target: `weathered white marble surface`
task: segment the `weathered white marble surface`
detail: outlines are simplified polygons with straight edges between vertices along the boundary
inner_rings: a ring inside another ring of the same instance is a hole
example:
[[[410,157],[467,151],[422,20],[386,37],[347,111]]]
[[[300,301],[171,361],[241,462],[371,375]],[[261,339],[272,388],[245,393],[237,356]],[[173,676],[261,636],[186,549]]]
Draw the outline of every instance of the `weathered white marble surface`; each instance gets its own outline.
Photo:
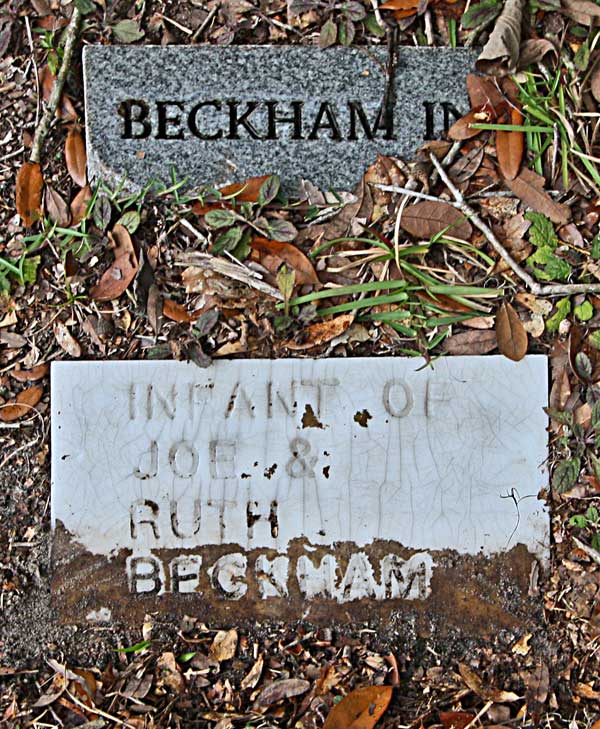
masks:
[[[272,548],[284,554],[291,539],[304,537],[314,545],[350,540],[360,548],[377,540],[391,540],[411,549],[493,553],[522,543],[543,559],[548,547],[548,514],[536,495],[548,482],[542,467],[547,457],[547,419],[542,408],[547,404],[547,359],[531,355],[517,364],[499,356],[442,358],[427,368],[419,360],[400,358],[220,361],[204,371],[191,364],[171,362],[64,362],[52,364],[52,523],[60,522],[90,553],[110,555],[122,547],[140,553],[159,548],[189,548],[212,544],[233,544],[243,549]]]

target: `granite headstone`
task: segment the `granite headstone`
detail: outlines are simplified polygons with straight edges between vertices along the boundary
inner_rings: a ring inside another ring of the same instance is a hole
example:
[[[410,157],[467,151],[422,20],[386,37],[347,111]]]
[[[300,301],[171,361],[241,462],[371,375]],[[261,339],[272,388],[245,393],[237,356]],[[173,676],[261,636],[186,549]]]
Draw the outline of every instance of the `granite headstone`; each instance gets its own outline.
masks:
[[[464,79],[473,68],[476,54],[470,49],[400,47],[392,80],[386,85],[387,50],[367,47],[321,49],[307,46],[181,47],[139,47],[89,46],[84,48],[86,122],[89,173],[113,185],[126,178],[130,187],[141,187],[153,179],[170,184],[173,170],[178,179],[188,178],[190,186],[223,184],[265,174],[278,174],[289,190],[305,178],[323,189],[353,189],[378,153],[410,158],[425,141],[436,137],[469,108]]]

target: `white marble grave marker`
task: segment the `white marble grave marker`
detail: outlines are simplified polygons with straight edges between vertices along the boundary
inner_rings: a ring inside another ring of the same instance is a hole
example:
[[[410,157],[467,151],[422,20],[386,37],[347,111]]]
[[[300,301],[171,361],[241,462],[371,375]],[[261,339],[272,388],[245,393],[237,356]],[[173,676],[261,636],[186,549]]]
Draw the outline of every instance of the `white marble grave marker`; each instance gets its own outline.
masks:
[[[52,364],[52,522],[55,533],[54,567],[56,591],[82,601],[92,617],[112,608],[125,615],[139,601],[147,611],[149,600],[170,610],[190,610],[190,599],[209,616],[233,609],[280,617],[282,609],[301,616],[314,602],[316,615],[328,605],[347,610],[365,602],[385,606],[436,604],[436,580],[452,579],[474,561],[517,554],[519,560],[545,559],[548,547],[548,515],[537,494],[548,482],[542,467],[547,456],[547,359],[531,355],[517,364],[499,356],[442,358],[427,368],[418,360],[406,358],[258,360],[218,361],[205,370],[179,362],[68,362]]]

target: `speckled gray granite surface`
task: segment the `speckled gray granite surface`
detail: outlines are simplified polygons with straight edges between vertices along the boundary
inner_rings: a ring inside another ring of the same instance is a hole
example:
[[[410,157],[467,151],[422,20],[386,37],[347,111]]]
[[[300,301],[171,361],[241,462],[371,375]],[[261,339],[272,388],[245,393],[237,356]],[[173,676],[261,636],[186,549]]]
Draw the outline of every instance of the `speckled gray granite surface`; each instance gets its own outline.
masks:
[[[440,134],[456,113],[468,110],[464,76],[473,69],[476,53],[465,49],[401,47],[394,85],[393,129],[387,115],[376,130],[374,125],[384,97],[386,56],[385,48],[334,48],[326,50],[307,46],[181,47],[117,47],[93,46],[84,48],[86,116],[89,173],[92,178],[100,176],[111,185],[125,177],[130,187],[142,186],[152,179],[169,182],[173,167],[179,178],[187,177],[190,186],[225,183],[257,175],[278,173],[289,190],[305,177],[322,188],[352,189],[378,152],[409,158],[428,136]]]

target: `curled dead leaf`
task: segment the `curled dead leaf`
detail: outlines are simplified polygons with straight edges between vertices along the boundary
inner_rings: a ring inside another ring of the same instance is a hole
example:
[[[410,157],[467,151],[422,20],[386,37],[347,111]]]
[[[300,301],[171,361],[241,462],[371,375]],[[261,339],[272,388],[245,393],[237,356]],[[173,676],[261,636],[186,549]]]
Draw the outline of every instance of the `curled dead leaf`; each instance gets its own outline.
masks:
[[[40,165],[36,163],[28,162],[24,162],[17,175],[16,184],[16,209],[24,225],[28,228],[35,223],[39,218],[41,214],[42,204],[42,198],[43,178]]]
[[[136,257],[131,253],[124,253],[114,260],[113,264],[105,271],[97,285],[90,290],[90,294],[96,301],[109,301],[118,298],[127,288],[136,276],[139,266]]]
[[[69,131],[65,144],[65,159],[68,172],[74,182],[82,188],[86,186],[86,170],[87,158],[84,140],[78,125],[73,125]]]
[[[72,223],[74,226],[79,224],[87,215],[89,204],[93,196],[92,191],[89,185],[85,185],[76,195],[71,204]]]
[[[369,686],[356,689],[349,693],[337,704],[332,708],[324,724],[324,729],[372,729],[387,709],[394,689],[390,686]]]
[[[77,358],[81,356],[82,352],[81,347],[75,338],[73,337],[68,328],[63,322],[55,321],[53,329],[56,340],[60,347],[72,357]]]
[[[43,394],[43,387],[37,385],[26,389],[17,395],[14,400],[0,407],[0,419],[4,422],[11,422],[27,415],[30,415],[32,410],[39,402]]]
[[[336,317],[330,320],[318,322],[310,325],[301,331],[295,340],[289,340],[283,343],[284,348],[294,351],[303,351],[323,344],[342,334],[350,325],[354,319],[354,314],[348,313]]]
[[[48,184],[45,188],[44,196],[45,206],[48,216],[52,222],[62,227],[67,227],[71,220],[71,215],[67,203],[57,191]]]
[[[238,641],[238,632],[234,629],[226,631],[222,630],[217,632],[211,646],[209,657],[219,662],[232,659],[235,655]]]
[[[271,240],[263,237],[255,236],[250,243],[251,248],[258,253],[261,262],[271,273],[275,274],[283,262],[295,271],[296,277],[296,284],[300,285],[309,284],[318,284],[319,280],[312,263],[302,251],[293,244]]]
[[[291,678],[275,681],[262,690],[256,699],[256,706],[261,707],[269,706],[285,699],[301,695],[310,689],[310,684],[307,680]]]
[[[496,334],[499,351],[508,358],[514,361],[519,361],[524,357],[527,351],[528,343],[527,333],[518,315],[510,303],[503,302],[496,317]]]
[[[526,0],[506,0],[502,12],[495,22],[488,41],[476,61],[476,69],[483,73],[493,73],[499,75],[510,74],[516,72],[519,57],[523,8]]]
[[[404,209],[400,222],[401,227],[415,237],[423,239],[429,239],[444,232],[449,236],[466,240],[470,239],[472,232],[472,226],[462,213],[451,205],[442,201],[421,201]]]
[[[456,141],[460,141],[469,139],[481,134],[482,130],[470,126],[475,123],[488,123],[494,121],[495,117],[488,105],[477,107],[471,110],[465,115],[456,121],[450,128],[447,133],[449,138]]]

